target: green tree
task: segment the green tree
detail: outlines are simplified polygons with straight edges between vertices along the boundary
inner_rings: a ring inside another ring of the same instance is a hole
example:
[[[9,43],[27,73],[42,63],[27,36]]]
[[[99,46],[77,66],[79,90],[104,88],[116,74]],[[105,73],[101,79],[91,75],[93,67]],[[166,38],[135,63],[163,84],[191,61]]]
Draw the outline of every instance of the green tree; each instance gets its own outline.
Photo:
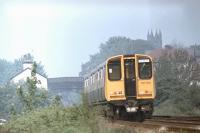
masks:
[[[14,85],[8,85],[0,87],[0,100],[1,98],[0,103],[0,118],[4,118],[7,119],[9,115],[11,110],[12,110],[12,104],[13,106],[18,105],[15,108],[16,112],[17,111],[21,108],[21,106],[20,102],[17,96],[16,95],[16,86]]]
[[[172,50],[169,50],[165,49],[162,56],[158,59],[158,63],[156,65],[156,80],[157,98],[155,104],[161,108],[163,106],[173,107],[173,111],[171,113],[175,112],[175,110],[184,114],[199,114],[197,113],[198,111],[200,115],[200,110],[199,93],[193,93],[198,91],[200,80],[199,78],[194,78],[196,77],[196,73],[200,73],[199,64],[194,58],[193,56],[188,53],[185,49],[181,48],[176,48]]]
[[[36,73],[37,65],[34,61],[30,79],[28,76],[26,83],[25,84],[18,87],[17,90],[17,95],[18,95],[21,102],[23,106],[26,111],[30,111],[34,109],[35,108],[42,107],[40,106],[44,106],[49,103],[48,102],[47,92],[45,90],[41,90],[41,88],[37,88],[37,85],[36,85],[38,81],[37,80]]]

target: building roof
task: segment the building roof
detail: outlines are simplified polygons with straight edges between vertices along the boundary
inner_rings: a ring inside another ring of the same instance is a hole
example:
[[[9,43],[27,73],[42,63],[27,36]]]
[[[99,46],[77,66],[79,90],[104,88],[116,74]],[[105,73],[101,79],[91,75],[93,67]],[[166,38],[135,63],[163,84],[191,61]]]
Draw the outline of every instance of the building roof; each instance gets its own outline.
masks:
[[[10,78],[10,80],[11,80],[25,71],[29,69],[30,70],[32,69],[29,68],[27,68],[25,69],[20,72],[19,72]],[[46,78],[45,76],[37,72],[35,73],[38,74],[43,77]]]

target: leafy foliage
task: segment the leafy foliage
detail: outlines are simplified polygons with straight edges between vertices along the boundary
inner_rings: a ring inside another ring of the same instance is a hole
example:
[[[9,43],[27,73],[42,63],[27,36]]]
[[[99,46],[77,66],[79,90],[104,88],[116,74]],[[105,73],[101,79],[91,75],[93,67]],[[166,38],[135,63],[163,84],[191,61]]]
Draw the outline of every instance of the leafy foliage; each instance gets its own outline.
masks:
[[[7,84],[1,87],[0,88],[0,99],[1,97],[0,104],[0,117],[3,118],[8,119],[10,116],[15,115],[16,115],[25,111],[29,111],[34,109],[35,108],[42,107],[46,106],[50,104],[50,99],[51,95],[49,93],[42,89],[37,88],[36,83],[37,83],[36,74],[37,65],[35,62],[34,65],[31,75],[33,76],[31,78],[27,78],[27,82],[25,82],[19,86],[18,86],[14,84]]]
[[[3,118],[7,119],[10,112],[11,114],[11,112],[14,113],[17,109],[18,111],[21,107],[20,101],[19,100],[16,94],[16,86],[14,85],[7,85],[0,88],[0,100],[1,98],[0,103],[0,117]],[[13,106],[17,106],[16,107],[13,111],[12,108]]]
[[[156,65],[157,97],[157,98],[154,105],[158,105],[156,113],[162,114],[164,113],[167,115],[199,115],[200,113],[200,106],[199,97],[200,97],[199,93],[196,93],[199,91],[199,87],[200,79],[196,78],[196,74],[200,72],[200,64],[196,61],[194,57],[190,55],[189,54],[185,49],[181,48],[177,48],[170,51],[166,49],[162,56],[161,56],[158,61],[160,63]],[[168,109],[166,108],[164,107],[168,107]],[[165,111],[168,110],[170,111]]]
[[[100,110],[99,108],[89,108],[85,98],[82,99],[84,99],[82,104],[67,108],[64,107],[59,105],[55,106],[50,106],[45,108],[41,108],[30,111],[20,115],[19,117],[15,117],[14,119],[10,120],[8,124],[6,124],[4,128],[13,133],[19,133],[17,132],[24,133],[56,133],[54,132],[65,133],[67,132],[72,133],[80,133],[78,132],[85,133],[127,133],[133,132],[135,131],[131,130],[124,128],[123,130],[121,129],[117,129],[109,127],[105,124],[109,123],[104,118],[99,115],[101,111]]]
[[[18,88],[17,89],[17,94],[19,97],[22,104],[25,109],[26,110],[30,111],[41,106],[46,106],[44,105],[48,103],[47,96],[47,92],[44,91],[46,90],[40,90],[38,91],[37,85],[36,85],[38,81],[37,82],[36,72],[37,64],[35,63],[34,62],[33,67],[31,73],[31,77],[29,78],[28,76],[26,83]],[[39,89],[41,89],[40,87]]]
[[[14,63],[6,61],[7,60],[0,59],[0,84],[3,85],[1,84],[6,84],[13,75],[14,75],[21,70],[22,66],[20,65],[18,61],[15,61]]]

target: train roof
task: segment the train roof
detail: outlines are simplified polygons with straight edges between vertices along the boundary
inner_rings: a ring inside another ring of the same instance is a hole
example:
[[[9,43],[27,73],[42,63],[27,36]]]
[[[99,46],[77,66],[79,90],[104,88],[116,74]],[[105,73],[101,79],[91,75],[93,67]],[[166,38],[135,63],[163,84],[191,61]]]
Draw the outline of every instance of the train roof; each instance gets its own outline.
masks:
[[[104,67],[106,63],[107,62],[111,59],[119,57],[132,57],[137,55],[142,56],[146,56],[150,58],[151,59],[152,59],[149,55],[143,54],[124,54],[126,55],[121,54],[119,55],[112,56],[106,59],[107,60],[102,63],[98,65],[93,69],[82,77],[85,79],[90,76],[90,75],[94,73],[99,69]]]
[[[106,63],[106,61],[104,61],[104,62],[100,64],[93,69],[88,73],[83,76],[84,79],[88,77],[92,74],[94,73],[99,69],[104,67]]]

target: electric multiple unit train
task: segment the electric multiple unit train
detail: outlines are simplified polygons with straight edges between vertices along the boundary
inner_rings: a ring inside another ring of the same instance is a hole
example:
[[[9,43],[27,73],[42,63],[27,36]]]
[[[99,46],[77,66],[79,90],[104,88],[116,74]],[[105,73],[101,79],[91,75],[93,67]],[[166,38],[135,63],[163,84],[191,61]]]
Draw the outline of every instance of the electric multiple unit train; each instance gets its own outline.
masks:
[[[108,107],[106,114],[111,114],[114,118],[118,118],[127,116],[131,116],[136,117],[138,121],[143,121],[145,117],[151,117],[153,110],[153,101],[155,97],[156,92],[155,88],[153,72],[152,60],[150,56],[139,54],[135,54],[133,55],[119,55],[108,58],[105,62],[98,66],[88,74],[84,76],[84,90],[88,97],[88,101],[90,105],[102,105]]]

